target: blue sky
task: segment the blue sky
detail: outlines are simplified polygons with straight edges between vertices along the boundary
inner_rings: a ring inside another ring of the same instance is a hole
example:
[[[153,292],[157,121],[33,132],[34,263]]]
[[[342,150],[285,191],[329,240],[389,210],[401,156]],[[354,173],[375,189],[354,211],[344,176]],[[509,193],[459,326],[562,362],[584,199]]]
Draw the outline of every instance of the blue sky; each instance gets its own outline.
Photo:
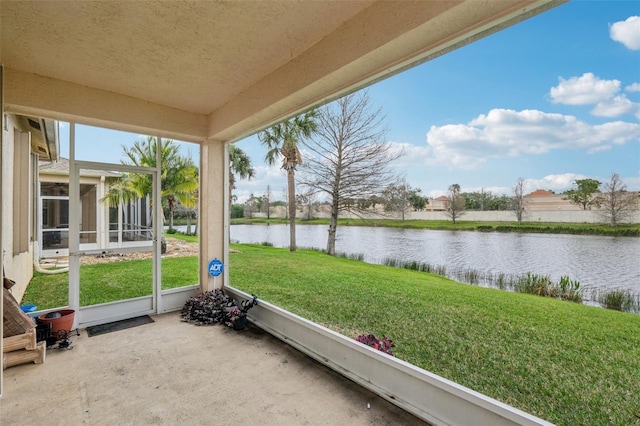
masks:
[[[604,182],[616,171],[631,190],[640,190],[640,3],[636,1],[573,1],[376,84],[367,89],[373,105],[381,108],[386,116],[387,140],[408,152],[395,166],[398,171],[404,173],[409,184],[434,197],[444,193],[449,185],[456,183],[465,191],[490,191],[509,194],[518,178],[524,178],[528,190],[548,189],[560,192],[570,188],[575,179],[594,178]],[[269,184],[276,199],[283,199],[286,180],[283,170],[263,164],[265,150],[255,135],[237,143],[250,156],[257,175],[251,181],[238,181],[236,193],[240,202],[251,194],[262,195]],[[113,139],[114,135],[99,135],[97,129],[82,128],[79,134],[95,141],[95,137]],[[120,149],[110,148],[100,154],[102,162],[107,152],[112,152],[117,163]],[[114,138],[130,139],[138,135],[122,134]],[[197,158],[197,146],[192,145],[191,151]]]

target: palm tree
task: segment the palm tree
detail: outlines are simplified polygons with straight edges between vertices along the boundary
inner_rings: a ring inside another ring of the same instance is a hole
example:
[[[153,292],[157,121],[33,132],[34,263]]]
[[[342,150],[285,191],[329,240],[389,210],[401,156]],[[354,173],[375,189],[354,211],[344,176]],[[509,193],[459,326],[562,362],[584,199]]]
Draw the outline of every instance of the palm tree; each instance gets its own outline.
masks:
[[[174,210],[177,202],[189,208],[195,207],[197,203],[199,180],[198,171],[191,158],[178,156],[174,160],[171,164],[167,164],[166,170],[162,170],[161,189],[161,198],[167,202],[169,213],[169,229],[173,230],[173,224]]]
[[[236,175],[241,179],[250,179],[255,175],[255,171],[251,164],[251,159],[242,149],[230,143],[229,148],[229,159],[230,163],[229,176],[229,209],[231,209],[232,201],[233,200],[232,191],[236,188],[235,184],[236,180]]]
[[[170,213],[169,228],[173,230],[173,214],[177,201],[188,207],[194,207],[197,203],[197,191],[199,184],[198,171],[191,158],[180,156],[179,147],[173,140],[167,140],[161,144],[161,166],[160,170],[161,180],[161,200],[167,204]],[[137,198],[141,198],[152,194],[152,180],[150,174],[130,173],[125,173],[114,184],[110,185],[109,191],[101,201],[105,201],[110,205],[124,204]],[[144,167],[156,167],[157,141],[155,137],[148,136],[146,141],[135,141],[131,147],[122,146],[126,158],[122,160],[122,164]]]
[[[281,156],[282,160],[282,168],[287,171],[288,189],[288,204],[290,231],[290,251],[295,252],[296,248],[295,225],[296,214],[295,179],[295,169],[297,165],[302,163],[302,158],[297,145],[299,138],[308,138],[314,133],[317,127],[316,119],[318,115],[317,110],[312,110],[304,114],[277,124],[259,134],[259,139],[268,149],[265,159],[266,163],[273,166]]]

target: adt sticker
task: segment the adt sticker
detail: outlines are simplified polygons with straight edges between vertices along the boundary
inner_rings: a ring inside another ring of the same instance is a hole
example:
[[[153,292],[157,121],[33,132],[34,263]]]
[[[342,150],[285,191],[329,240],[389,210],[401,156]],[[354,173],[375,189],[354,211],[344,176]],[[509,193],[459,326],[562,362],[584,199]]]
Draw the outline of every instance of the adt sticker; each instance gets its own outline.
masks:
[[[222,274],[224,269],[222,261],[216,258],[216,259],[211,260],[208,266],[208,269],[209,273],[212,277],[216,277]]]

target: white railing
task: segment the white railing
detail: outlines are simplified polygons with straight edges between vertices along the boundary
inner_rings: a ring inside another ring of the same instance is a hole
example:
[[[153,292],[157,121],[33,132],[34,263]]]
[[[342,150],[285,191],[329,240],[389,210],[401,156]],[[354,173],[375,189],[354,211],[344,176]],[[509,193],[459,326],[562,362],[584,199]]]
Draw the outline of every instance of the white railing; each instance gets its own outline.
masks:
[[[416,416],[434,425],[548,425],[552,424],[541,419],[391,356],[356,341],[268,303],[259,300],[259,304],[249,311],[249,319],[257,326],[323,364]],[[238,300],[250,299],[250,295],[234,288],[226,286],[225,291]]]

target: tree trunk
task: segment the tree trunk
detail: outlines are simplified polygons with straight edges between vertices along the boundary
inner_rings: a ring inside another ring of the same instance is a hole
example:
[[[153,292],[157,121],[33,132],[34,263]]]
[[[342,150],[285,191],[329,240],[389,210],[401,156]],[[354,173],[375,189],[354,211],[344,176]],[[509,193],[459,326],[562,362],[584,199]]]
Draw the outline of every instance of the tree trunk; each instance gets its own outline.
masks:
[[[327,254],[335,257],[335,247],[337,227],[338,215],[338,204],[336,199],[332,203],[330,217],[330,221],[328,233],[327,248]]]
[[[295,232],[296,230],[295,226],[296,214],[295,189],[294,170],[293,165],[289,165],[287,168],[288,186],[288,192],[289,204],[288,208],[289,216],[290,240],[290,251],[295,253],[296,249],[296,236]]]
[[[336,238],[337,224],[337,220],[336,216],[332,212],[331,216],[328,233],[327,252],[330,256],[335,256],[335,246]]]

